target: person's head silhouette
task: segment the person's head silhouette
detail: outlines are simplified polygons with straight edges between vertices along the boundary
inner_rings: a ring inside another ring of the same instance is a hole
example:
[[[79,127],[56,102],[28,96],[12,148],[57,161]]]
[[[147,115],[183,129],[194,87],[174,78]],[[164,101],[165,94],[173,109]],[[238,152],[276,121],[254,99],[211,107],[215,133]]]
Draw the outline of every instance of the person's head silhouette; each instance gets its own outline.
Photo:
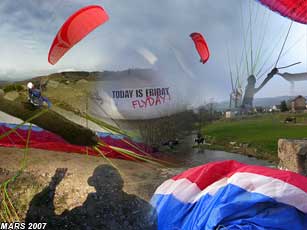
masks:
[[[95,187],[96,191],[99,193],[103,193],[121,191],[123,187],[123,180],[120,175],[118,171],[113,167],[109,165],[101,165],[96,167],[94,171],[92,176],[88,179],[88,184],[91,186]]]

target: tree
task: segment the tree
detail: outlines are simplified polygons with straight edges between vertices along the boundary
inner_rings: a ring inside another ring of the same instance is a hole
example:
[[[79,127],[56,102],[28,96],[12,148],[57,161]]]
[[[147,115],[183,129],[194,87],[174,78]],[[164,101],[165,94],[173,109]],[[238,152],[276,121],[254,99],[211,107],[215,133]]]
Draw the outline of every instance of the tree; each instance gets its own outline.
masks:
[[[287,104],[285,100],[283,100],[282,102],[281,100],[280,107],[281,112],[289,111],[288,110]]]
[[[261,83],[259,87],[256,87],[256,78],[254,75],[250,75],[248,78],[248,83],[245,89],[245,92],[242,104],[242,108],[247,109],[251,109],[253,106],[253,102],[255,94],[259,92],[273,77],[274,75],[278,73],[278,69],[276,68],[274,68],[267,76],[262,83]]]

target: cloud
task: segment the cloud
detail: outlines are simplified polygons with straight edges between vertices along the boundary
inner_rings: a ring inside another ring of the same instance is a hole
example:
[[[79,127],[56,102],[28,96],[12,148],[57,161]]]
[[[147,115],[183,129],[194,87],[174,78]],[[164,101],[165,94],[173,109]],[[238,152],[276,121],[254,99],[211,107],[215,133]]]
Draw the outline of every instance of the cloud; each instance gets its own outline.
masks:
[[[158,59],[152,52],[145,48],[141,48],[137,49],[137,52],[141,55],[152,65],[156,64],[155,63]]]
[[[34,76],[58,71],[65,69],[97,71],[106,70],[118,70],[137,67],[142,68],[150,67],[149,63],[138,54],[137,50],[142,49],[150,50],[156,57],[163,69],[168,69],[162,74],[170,74],[166,78],[180,83],[179,89],[186,87],[194,89],[195,99],[201,101],[213,97],[218,100],[227,99],[231,89],[227,53],[228,45],[233,72],[236,72],[236,64],[241,69],[246,68],[246,62],[241,60],[244,40],[251,33],[248,29],[249,22],[248,1],[242,0],[217,0],[213,1],[195,0],[157,0],[153,1],[135,0],[107,0],[103,1],[75,0],[57,0],[53,1],[41,0],[1,0],[0,5],[0,44],[2,44],[0,56],[0,80],[28,78]],[[109,14],[110,20],[79,43],[54,66],[49,65],[47,61],[47,55],[54,36],[67,17],[80,8],[90,4],[102,5]],[[253,23],[254,54],[261,45],[263,32],[264,19],[268,18],[268,28],[265,35],[260,54],[259,63],[264,62],[269,54],[270,48],[281,43],[289,21],[267,9],[253,0]],[[211,57],[205,65],[199,64],[199,58],[189,37],[190,33],[197,31],[203,33],[209,45]],[[306,46],[304,39],[279,61],[281,66],[298,61],[305,62],[302,66],[291,68],[291,71],[306,71]],[[275,79],[256,96],[274,96],[282,94],[288,91],[288,85],[279,79]],[[306,31],[304,27],[296,24],[287,43],[287,47]],[[269,67],[275,60],[281,46],[277,47],[264,66],[263,71]],[[247,73],[242,75],[242,86],[246,84]],[[177,55],[171,49],[169,41],[176,47]],[[187,73],[197,78],[187,80]],[[182,64],[178,64],[178,56]],[[246,49],[251,48],[246,44]]]

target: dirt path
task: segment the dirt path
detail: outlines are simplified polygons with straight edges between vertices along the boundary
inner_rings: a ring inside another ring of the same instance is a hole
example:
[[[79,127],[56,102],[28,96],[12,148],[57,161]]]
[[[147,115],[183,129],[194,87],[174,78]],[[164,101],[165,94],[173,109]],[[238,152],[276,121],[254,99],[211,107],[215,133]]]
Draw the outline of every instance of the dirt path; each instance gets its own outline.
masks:
[[[24,217],[29,203],[35,194],[39,193],[44,187],[48,185],[57,168],[67,168],[68,170],[63,180],[59,185],[56,190],[54,205],[58,214],[62,213],[65,209],[69,209],[82,205],[89,193],[96,190],[88,184],[88,178],[92,175],[95,168],[100,165],[109,164],[101,157],[89,156],[72,153],[54,152],[34,149],[30,149],[27,155],[27,167],[20,179],[16,181],[16,185],[13,184],[13,195],[18,195],[18,199],[17,203],[20,209],[20,214]],[[149,201],[157,186],[167,179],[170,175],[169,171],[164,169],[155,167],[145,163],[138,163],[116,159],[112,159],[113,164],[120,170],[121,176],[124,182],[124,192],[130,194],[134,194],[144,200]],[[0,160],[0,181],[14,174],[19,169],[23,156],[24,150],[11,148],[0,148],[1,157]],[[174,174],[178,172],[174,171]]]

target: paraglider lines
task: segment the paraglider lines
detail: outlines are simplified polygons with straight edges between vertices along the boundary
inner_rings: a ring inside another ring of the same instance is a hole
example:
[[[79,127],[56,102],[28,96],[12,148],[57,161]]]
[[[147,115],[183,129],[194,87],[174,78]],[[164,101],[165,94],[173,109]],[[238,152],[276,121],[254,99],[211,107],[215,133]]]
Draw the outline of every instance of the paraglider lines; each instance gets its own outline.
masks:
[[[9,184],[13,183],[23,172],[25,170],[27,163],[27,156],[29,147],[31,131],[32,129],[32,124],[30,124],[27,136],[26,144],[24,152],[24,154],[20,169],[18,171],[14,176],[2,183],[1,182],[0,189],[1,189],[0,194],[2,195],[1,208],[0,213],[1,221],[12,222],[17,221],[15,220],[20,221],[20,219],[8,193],[8,188]]]
[[[299,42],[306,36],[304,35],[303,35],[295,41],[285,52],[284,51],[280,58],[284,57],[287,54],[298,44],[299,44]],[[257,79],[257,80],[261,79],[264,75],[264,74],[270,70],[275,66],[272,65],[264,71],[261,74]],[[258,75],[261,73],[257,74],[259,73],[256,74]]]
[[[21,123],[7,132],[1,135],[0,134],[0,139],[1,139],[9,135],[14,132],[16,132],[16,130],[25,124],[30,122],[35,119],[39,117],[48,111],[48,109],[45,109],[43,110],[31,117],[25,121]]]
[[[274,67],[276,67],[280,59],[282,53],[284,49],[284,47],[286,43],[290,32],[293,24],[293,21],[291,21],[289,28],[283,43],[282,47],[280,51],[276,62]]]

